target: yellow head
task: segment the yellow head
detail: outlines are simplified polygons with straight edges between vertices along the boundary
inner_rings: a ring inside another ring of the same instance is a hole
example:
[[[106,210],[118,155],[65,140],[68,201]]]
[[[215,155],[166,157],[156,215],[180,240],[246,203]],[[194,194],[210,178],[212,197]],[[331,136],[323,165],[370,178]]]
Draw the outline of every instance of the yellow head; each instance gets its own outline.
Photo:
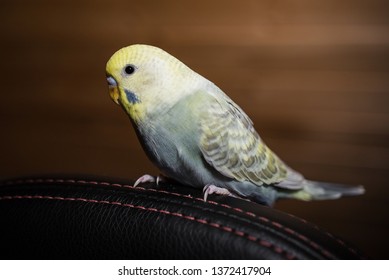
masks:
[[[113,101],[117,104],[121,105],[135,122],[141,121],[147,117],[149,118],[162,113],[168,109],[184,96],[193,92],[194,88],[198,82],[200,76],[190,69],[180,61],[164,51],[156,47],[145,45],[131,45],[117,51],[108,61],[106,67],[106,72],[110,95]]]

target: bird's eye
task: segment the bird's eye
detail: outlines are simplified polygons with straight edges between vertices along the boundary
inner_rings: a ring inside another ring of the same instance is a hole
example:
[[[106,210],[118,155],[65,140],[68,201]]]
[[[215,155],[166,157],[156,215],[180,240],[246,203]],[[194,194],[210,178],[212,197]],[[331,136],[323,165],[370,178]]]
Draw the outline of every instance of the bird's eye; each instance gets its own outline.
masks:
[[[130,75],[134,73],[135,71],[135,67],[132,65],[128,65],[124,68],[124,72],[128,75]]]

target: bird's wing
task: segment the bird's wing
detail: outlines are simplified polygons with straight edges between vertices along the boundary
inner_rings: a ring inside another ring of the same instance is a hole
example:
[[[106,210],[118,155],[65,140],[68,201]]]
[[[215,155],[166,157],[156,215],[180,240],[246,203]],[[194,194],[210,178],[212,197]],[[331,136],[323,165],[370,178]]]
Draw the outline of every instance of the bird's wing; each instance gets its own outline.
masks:
[[[288,167],[267,147],[253,127],[253,123],[240,107],[224,94],[220,98],[211,94],[203,112],[200,123],[201,132],[200,143],[200,149],[206,161],[218,171],[225,176],[241,181],[250,181],[255,184],[260,185],[274,185],[282,188],[291,189],[298,189],[302,187],[297,184],[283,183],[287,181],[291,175],[297,175],[293,172],[289,174],[292,170]]]

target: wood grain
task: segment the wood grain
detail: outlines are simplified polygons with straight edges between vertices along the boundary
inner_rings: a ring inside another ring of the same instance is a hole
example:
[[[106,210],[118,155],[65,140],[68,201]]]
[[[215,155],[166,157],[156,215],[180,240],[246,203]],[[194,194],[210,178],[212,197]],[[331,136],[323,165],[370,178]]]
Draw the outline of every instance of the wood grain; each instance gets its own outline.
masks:
[[[260,1],[249,0],[185,1],[172,0],[156,1],[82,1],[15,0],[3,3],[0,11],[2,100],[0,106],[2,178],[41,173],[84,173],[123,177],[133,179],[145,173],[157,173],[144,154],[125,114],[109,100],[105,78],[105,63],[114,51],[123,46],[135,43],[146,43],[162,47],[217,84],[249,114],[262,137],[274,151],[293,167],[313,179],[365,185],[368,192],[363,196],[334,201],[308,203],[293,201],[280,201],[278,208],[307,219],[356,244],[372,258],[388,258],[389,206],[389,32],[388,1],[336,0]]]

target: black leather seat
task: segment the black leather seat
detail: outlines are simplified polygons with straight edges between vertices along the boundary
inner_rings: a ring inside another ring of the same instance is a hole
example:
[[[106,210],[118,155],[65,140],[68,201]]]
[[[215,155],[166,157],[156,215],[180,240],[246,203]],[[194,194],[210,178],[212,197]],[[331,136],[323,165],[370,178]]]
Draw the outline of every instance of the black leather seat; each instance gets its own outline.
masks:
[[[357,250],[340,239],[314,225],[288,214],[244,200],[227,197],[211,196],[208,202],[203,201],[201,191],[179,186],[168,185],[133,187],[127,182],[115,179],[84,177],[73,178],[57,177],[22,178],[1,182],[0,193],[0,254],[3,259],[359,259],[364,257]]]

